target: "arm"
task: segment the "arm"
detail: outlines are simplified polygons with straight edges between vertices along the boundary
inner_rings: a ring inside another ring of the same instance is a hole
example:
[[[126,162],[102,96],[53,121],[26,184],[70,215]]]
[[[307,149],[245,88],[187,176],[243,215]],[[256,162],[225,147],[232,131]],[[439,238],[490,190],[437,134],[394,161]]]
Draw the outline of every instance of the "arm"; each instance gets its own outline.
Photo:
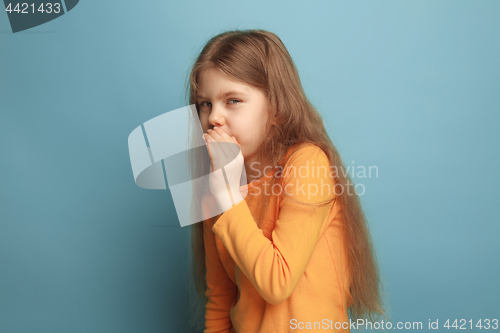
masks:
[[[272,242],[264,236],[254,219],[245,200],[240,202],[222,215],[212,228],[215,234],[222,242],[231,256],[266,302],[276,305],[287,299],[291,294],[303,275],[319,238],[326,228],[331,220],[327,219],[335,201],[323,205],[311,206],[302,205],[298,202],[323,203],[334,197],[334,182],[330,175],[330,164],[325,153],[318,146],[307,146],[296,151],[289,161],[290,166],[295,166],[295,171],[285,172],[282,190],[287,192],[280,204],[280,212],[272,236]],[[314,168],[314,177],[311,175]],[[318,165],[320,171],[318,176]]]
[[[207,283],[207,289],[205,294],[208,300],[205,306],[206,311],[205,316],[205,328],[204,333],[224,332],[229,333],[232,325],[229,313],[233,301],[236,297],[237,287],[229,277],[222,263],[217,250],[215,240],[215,236],[211,229],[210,219],[203,221],[203,233],[205,248],[206,279]]]

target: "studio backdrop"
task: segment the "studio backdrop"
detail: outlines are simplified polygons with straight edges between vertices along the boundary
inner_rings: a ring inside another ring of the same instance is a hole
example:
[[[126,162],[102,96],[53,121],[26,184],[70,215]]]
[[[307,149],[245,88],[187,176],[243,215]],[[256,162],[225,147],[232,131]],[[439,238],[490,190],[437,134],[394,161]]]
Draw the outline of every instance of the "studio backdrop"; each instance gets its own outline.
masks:
[[[489,319],[490,332],[499,316],[500,272],[498,263],[500,226],[497,209],[499,200],[500,84],[500,1],[214,1],[61,1],[40,7],[40,2],[6,2],[0,23],[0,332],[89,332],[189,332],[190,228],[181,226],[172,191],[167,187],[154,189],[137,186],[129,149],[129,135],[155,117],[189,106],[186,96],[186,79],[194,59],[208,39],[224,30],[259,28],[278,34],[290,52],[309,100],[321,114],[329,134],[357,187],[373,239],[385,288],[384,299],[394,326],[422,324],[421,332],[429,330],[429,324],[438,321],[440,332],[446,323],[466,327],[468,331],[482,331]]]

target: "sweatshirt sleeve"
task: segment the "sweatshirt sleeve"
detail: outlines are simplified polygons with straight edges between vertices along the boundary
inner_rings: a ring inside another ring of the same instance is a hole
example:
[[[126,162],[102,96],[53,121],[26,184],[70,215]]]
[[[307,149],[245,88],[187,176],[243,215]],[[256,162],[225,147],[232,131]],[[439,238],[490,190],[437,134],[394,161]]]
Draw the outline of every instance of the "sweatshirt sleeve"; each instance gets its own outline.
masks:
[[[205,295],[207,298],[207,302],[205,306],[205,328],[204,333],[211,333],[220,332],[229,333],[231,329],[232,325],[230,317],[230,310],[232,303],[236,297],[237,291],[237,287],[229,277],[222,263],[217,250],[215,240],[215,236],[211,229],[210,219],[203,221],[203,235],[205,247],[205,257],[206,273],[207,289]]]
[[[241,201],[223,214],[212,228],[215,234],[222,242],[233,259],[266,302],[276,305],[286,300],[291,294],[303,275],[319,238],[331,221],[328,217],[335,202],[334,197],[334,182],[330,174],[330,163],[326,155],[319,147],[313,145],[297,150],[291,157],[288,164],[291,168],[285,167],[283,171],[283,181],[280,187],[283,193],[279,209],[279,215],[275,223],[275,228],[272,233],[272,241],[265,237],[262,230],[258,227],[245,200]],[[302,204],[304,202],[317,205],[310,206]],[[274,193],[279,192],[274,188]]]

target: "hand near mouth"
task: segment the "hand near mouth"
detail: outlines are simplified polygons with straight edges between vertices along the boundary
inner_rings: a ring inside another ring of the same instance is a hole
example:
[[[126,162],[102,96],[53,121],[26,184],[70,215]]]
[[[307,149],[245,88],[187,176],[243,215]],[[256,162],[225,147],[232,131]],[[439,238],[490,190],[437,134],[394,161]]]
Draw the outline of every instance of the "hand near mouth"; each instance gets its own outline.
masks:
[[[222,212],[226,211],[244,199],[240,192],[240,180],[244,164],[244,159],[241,150],[241,146],[234,136],[230,136],[224,131],[216,126],[213,130],[209,130],[202,136],[207,143],[207,147],[211,162],[211,172],[209,176],[209,182],[210,190],[217,202]],[[228,184],[224,179],[225,174]]]
[[[214,130],[208,129],[207,133],[203,133],[203,139],[206,141],[218,143],[219,142],[226,142],[233,143],[237,145],[239,150],[241,151],[241,146],[234,136],[229,136],[225,131],[218,127],[214,127]],[[220,152],[224,152],[224,156],[232,156],[232,155],[236,156],[238,152],[233,145],[212,145],[218,148],[225,148],[221,150],[216,150],[215,153]],[[209,145],[207,145],[209,153],[211,160],[211,171],[215,171],[214,170],[214,165],[216,169],[220,169],[220,164],[217,164],[219,161],[214,161],[212,154],[212,147]],[[213,162],[217,163],[215,166]]]

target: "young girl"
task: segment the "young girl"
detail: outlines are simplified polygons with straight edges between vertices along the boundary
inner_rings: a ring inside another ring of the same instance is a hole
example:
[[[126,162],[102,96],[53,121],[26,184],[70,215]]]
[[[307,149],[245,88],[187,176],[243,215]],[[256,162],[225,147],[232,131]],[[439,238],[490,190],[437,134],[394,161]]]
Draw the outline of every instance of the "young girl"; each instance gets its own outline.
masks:
[[[213,162],[214,152],[209,143],[230,142],[238,145],[243,156],[248,184],[239,188],[246,196],[234,193],[234,201],[222,209],[223,213],[192,226],[193,273],[200,304],[205,304],[205,332],[272,332],[321,331],[350,332],[350,320],[365,318],[373,322],[382,314],[381,283],[370,236],[359,200],[348,174],[344,174],[341,158],[325,130],[321,117],[305,96],[296,68],[285,46],[275,34],[263,30],[226,31],[210,39],[197,58],[190,75],[189,88],[189,104],[195,104]],[[226,205],[215,196],[206,195],[202,205]]]

